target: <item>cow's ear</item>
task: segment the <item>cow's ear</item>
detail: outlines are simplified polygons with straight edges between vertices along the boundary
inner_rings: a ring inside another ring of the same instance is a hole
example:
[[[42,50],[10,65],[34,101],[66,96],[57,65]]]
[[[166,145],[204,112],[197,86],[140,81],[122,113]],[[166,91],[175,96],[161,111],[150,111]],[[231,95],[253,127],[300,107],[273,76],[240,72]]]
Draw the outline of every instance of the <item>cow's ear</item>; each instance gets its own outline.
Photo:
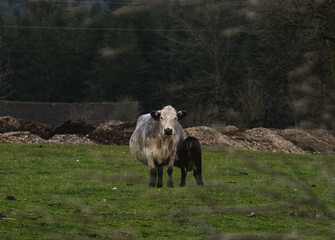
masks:
[[[185,111],[178,111],[177,114],[179,120],[180,120],[187,116],[187,112]]]
[[[151,117],[155,120],[159,120],[160,116],[160,112],[156,110],[154,110],[150,112]]]

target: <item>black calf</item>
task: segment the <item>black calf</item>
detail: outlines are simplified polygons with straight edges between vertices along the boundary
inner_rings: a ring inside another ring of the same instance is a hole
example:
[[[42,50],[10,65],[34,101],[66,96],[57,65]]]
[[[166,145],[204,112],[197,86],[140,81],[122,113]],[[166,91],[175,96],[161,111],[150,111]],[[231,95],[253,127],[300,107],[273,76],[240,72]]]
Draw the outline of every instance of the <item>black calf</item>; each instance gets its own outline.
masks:
[[[201,156],[201,148],[200,143],[198,139],[194,137],[188,137],[182,142],[178,148],[176,160],[175,159],[174,166],[180,167],[181,171],[181,181],[180,185],[181,187],[186,185],[186,181],[185,180],[187,173],[187,171],[192,171],[197,183],[197,185],[203,185],[202,175]]]

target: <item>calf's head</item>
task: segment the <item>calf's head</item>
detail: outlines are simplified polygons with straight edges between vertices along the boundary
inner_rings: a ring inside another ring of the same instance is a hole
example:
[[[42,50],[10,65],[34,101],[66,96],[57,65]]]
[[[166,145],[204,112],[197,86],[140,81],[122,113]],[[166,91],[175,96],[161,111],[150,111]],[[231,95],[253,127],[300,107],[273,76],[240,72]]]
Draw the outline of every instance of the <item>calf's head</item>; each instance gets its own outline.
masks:
[[[159,121],[160,127],[160,132],[162,135],[167,137],[172,135],[175,134],[178,120],[179,120],[186,116],[188,114],[184,111],[178,111],[178,112],[171,106],[166,106],[161,110],[156,111],[158,110],[151,111],[151,117],[157,121]]]

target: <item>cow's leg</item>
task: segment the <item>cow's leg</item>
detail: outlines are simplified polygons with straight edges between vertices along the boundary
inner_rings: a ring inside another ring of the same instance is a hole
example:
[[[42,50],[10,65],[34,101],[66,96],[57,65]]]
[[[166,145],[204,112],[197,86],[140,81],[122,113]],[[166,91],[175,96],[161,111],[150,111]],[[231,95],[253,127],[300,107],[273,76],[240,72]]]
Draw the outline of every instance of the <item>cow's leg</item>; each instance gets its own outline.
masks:
[[[195,169],[194,168],[193,174],[196,180],[197,185],[204,185],[202,178],[202,174],[197,171],[199,170]]]
[[[149,169],[150,178],[149,183],[149,187],[155,187],[157,179],[157,172],[156,167],[154,163],[154,159],[152,158],[148,158],[147,161]]]
[[[193,170],[193,174],[196,180],[197,185],[204,185],[202,178],[201,167],[200,165],[200,169],[199,169],[195,167],[194,172]]]
[[[150,168],[149,171],[150,174],[149,187],[155,187],[156,183],[157,176],[157,172],[155,166],[154,168]]]
[[[168,178],[167,185],[169,187],[174,187],[173,181],[172,179],[173,167],[167,167]]]
[[[163,175],[163,166],[159,166],[158,168],[157,166],[158,179],[157,183],[157,187],[162,187],[163,185],[162,181]]]
[[[196,180],[197,185],[202,185],[204,184],[202,178],[202,172],[201,149],[200,143],[197,139],[193,139],[192,142],[192,147],[190,152],[191,158],[194,162],[194,170],[193,174]]]
[[[168,176],[167,186],[170,187],[174,187],[173,181],[172,178],[173,168],[174,162],[174,158],[176,157],[168,159],[167,166],[166,164],[167,168],[167,172]],[[174,155],[175,157],[175,154],[171,154]]]
[[[197,155],[193,157],[193,158],[195,162],[195,167],[193,173],[196,180],[197,185],[204,185],[202,178],[202,169],[201,158],[201,154],[197,154]]]
[[[186,186],[186,179],[187,171],[185,167],[181,167],[181,178],[180,187],[182,187]]]

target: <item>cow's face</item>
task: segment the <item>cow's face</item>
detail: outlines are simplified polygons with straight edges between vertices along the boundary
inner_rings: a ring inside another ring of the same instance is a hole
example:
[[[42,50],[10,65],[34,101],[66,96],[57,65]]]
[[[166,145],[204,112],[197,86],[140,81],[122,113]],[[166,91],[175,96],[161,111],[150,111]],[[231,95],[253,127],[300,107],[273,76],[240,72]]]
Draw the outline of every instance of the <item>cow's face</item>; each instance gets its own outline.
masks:
[[[166,106],[161,110],[157,111],[153,111],[150,113],[152,117],[156,120],[160,122],[160,133],[164,136],[168,137],[174,135],[172,134],[176,134],[176,131],[178,119],[181,119],[187,115],[188,114],[184,111],[178,111],[178,112],[171,106]]]

